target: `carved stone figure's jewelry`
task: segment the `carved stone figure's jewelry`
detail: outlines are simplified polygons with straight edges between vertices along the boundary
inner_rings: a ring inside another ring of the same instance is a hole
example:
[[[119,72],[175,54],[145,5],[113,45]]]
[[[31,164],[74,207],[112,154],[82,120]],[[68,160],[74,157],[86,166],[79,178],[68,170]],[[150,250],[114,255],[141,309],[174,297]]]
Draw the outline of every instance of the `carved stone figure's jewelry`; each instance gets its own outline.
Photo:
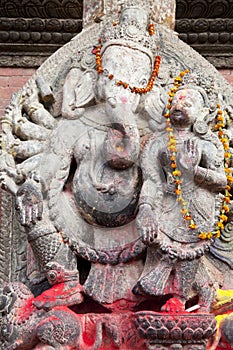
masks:
[[[111,80],[115,79],[115,82],[116,86],[122,86],[126,89],[128,88],[130,89],[132,93],[145,94],[153,89],[154,82],[158,74],[160,66],[161,58],[158,54],[155,59],[153,70],[149,80],[146,87],[138,87],[130,86],[130,84],[121,80],[117,80],[114,76],[113,74],[109,74],[107,78]],[[104,69],[102,65],[102,56],[101,51],[102,47],[101,43],[103,39],[99,38],[99,45],[96,46],[93,51],[96,57],[96,69],[98,73],[98,74],[102,74],[104,71]],[[154,24],[149,24],[148,28],[149,34],[150,36],[154,35],[155,31],[155,27]],[[114,21],[113,26],[118,25]]]
[[[169,92],[169,97],[168,101],[167,110],[164,116],[167,121],[166,130],[168,134],[168,148],[170,152],[171,167],[173,171],[172,173],[174,177],[175,191],[174,191],[177,196],[177,200],[181,205],[181,212],[185,220],[189,221],[189,228],[193,229],[193,230],[197,228],[197,226],[193,219],[189,209],[185,200],[182,195],[182,186],[181,171],[178,169],[176,155],[177,157],[177,150],[176,146],[177,142],[174,134],[174,130],[171,124],[170,111],[172,102],[177,91],[182,81],[185,74],[189,73],[189,69],[181,72],[174,80],[174,87],[171,88]],[[218,109],[216,121],[215,130],[218,130],[218,135],[219,139],[222,143],[225,151],[224,158],[224,167],[227,179],[227,184],[225,190],[225,194],[220,212],[219,219],[217,223],[214,231],[204,232],[200,232],[198,237],[201,239],[211,239],[212,237],[219,238],[224,227],[224,223],[228,220],[227,214],[230,210],[228,205],[230,202],[230,193],[231,185],[233,182],[233,177],[231,171],[229,167],[231,155],[229,151],[229,140],[223,131],[225,124],[222,110],[220,108],[220,103],[217,106]]]

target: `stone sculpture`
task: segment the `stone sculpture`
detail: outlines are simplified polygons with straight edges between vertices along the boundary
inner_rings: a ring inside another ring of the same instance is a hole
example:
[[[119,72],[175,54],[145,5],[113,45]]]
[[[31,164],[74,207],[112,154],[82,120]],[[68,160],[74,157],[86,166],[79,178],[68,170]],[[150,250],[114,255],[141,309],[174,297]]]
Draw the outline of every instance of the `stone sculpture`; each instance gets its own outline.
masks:
[[[230,197],[231,185],[232,93],[230,87],[205,60],[178,39],[174,33],[152,21],[147,5],[139,1],[127,1],[122,6],[120,15],[107,16],[104,21],[86,29],[72,41],[46,61],[20,92],[16,94],[2,119],[1,186],[15,198],[16,212],[11,229],[2,228],[3,240],[12,237],[12,279],[1,290],[1,346],[5,349],[161,349],[215,349],[220,338],[219,334],[214,338],[216,323],[214,316],[232,310],[231,293],[223,309],[220,290],[232,289],[232,219]],[[7,278],[2,270],[3,282]]]
[[[177,91],[171,104],[170,115],[172,128],[168,131],[173,133],[173,144],[177,149],[177,157],[167,148],[167,135],[155,133],[145,146],[142,155],[142,166],[144,177],[144,181],[139,202],[139,212],[137,218],[138,227],[145,244],[152,247],[147,250],[147,259],[143,275],[137,283],[138,291],[151,295],[176,294],[183,307],[190,298],[191,289],[195,288],[195,293],[199,295],[199,305],[205,310],[210,308],[215,282],[217,283],[217,272],[212,276],[208,276],[208,264],[203,261],[203,257],[208,250],[211,243],[199,239],[196,230],[200,232],[212,231],[216,224],[216,212],[212,208],[217,208],[219,199],[217,194],[226,188],[227,182],[223,164],[224,154],[223,146],[216,135],[204,123],[205,117],[208,117],[207,97],[205,92],[191,86],[184,86]],[[182,181],[174,174],[176,163],[182,174]],[[195,230],[190,226],[189,211],[193,214],[192,221],[196,223]],[[181,205],[183,197],[187,202],[182,209]],[[180,187],[182,182],[182,191],[176,189],[176,182]],[[175,193],[180,196],[181,204],[177,199]],[[169,311],[170,300],[167,306]],[[172,280],[168,283],[170,276]],[[184,221],[183,214],[186,216]]]

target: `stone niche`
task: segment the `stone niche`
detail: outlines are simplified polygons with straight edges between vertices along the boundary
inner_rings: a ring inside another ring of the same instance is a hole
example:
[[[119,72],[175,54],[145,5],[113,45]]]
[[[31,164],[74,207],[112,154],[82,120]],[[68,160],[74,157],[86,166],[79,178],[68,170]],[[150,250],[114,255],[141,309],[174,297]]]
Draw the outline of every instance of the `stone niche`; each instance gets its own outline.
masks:
[[[173,29],[175,8],[174,1],[152,1],[128,0],[121,3],[108,0],[91,8],[89,1],[84,7],[86,23],[82,32],[48,58],[19,92],[15,93],[1,120],[2,127],[0,169],[1,198],[0,273],[0,348],[6,350],[211,350],[230,349],[233,345],[233,261],[232,186],[233,182],[232,115],[232,89],[212,65],[179,38]],[[67,10],[74,2],[66,2]]]

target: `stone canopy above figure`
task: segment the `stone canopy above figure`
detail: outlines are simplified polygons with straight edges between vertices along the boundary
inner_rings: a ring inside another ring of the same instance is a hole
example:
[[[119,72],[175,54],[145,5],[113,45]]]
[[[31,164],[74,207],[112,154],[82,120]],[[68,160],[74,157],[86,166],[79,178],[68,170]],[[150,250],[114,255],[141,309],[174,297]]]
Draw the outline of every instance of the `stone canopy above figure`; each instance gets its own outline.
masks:
[[[152,2],[152,14],[147,2],[129,1],[123,3],[120,14],[107,15],[102,22],[89,27],[44,63],[21,91],[16,94],[2,119],[2,145],[0,177],[1,186],[15,198],[17,214],[12,224],[12,232],[3,232],[8,237],[13,237],[14,259],[18,265],[12,265],[14,280],[3,288],[1,295],[3,317],[1,321],[2,335],[0,342],[4,349],[41,349],[44,343],[46,349],[104,349],[176,349],[210,349],[214,349],[215,311],[220,289],[233,289],[231,189],[233,179],[231,175],[232,93],[230,88],[210,64],[177,38],[177,34],[153,21],[155,5],[162,6],[161,2]]]

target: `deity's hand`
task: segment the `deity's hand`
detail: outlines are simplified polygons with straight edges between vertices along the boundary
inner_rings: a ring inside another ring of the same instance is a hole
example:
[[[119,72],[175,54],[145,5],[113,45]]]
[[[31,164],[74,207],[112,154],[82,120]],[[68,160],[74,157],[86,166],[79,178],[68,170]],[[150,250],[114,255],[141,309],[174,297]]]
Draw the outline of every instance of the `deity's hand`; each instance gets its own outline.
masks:
[[[183,147],[178,153],[177,157],[177,161],[179,169],[187,175],[190,174],[190,175],[194,175],[197,167],[200,161],[200,155],[198,151],[196,142],[193,140],[188,139],[184,141]]]
[[[20,213],[20,221],[22,225],[26,226],[30,226],[30,224],[35,224],[38,219],[39,221],[42,217],[43,207],[43,197],[41,191],[41,185],[38,179],[36,177],[26,180],[24,184],[20,186],[16,194],[16,208]]]
[[[18,183],[22,181],[23,179],[23,175],[21,171],[17,167],[9,166],[3,156],[0,162],[0,188],[8,192],[14,196],[15,196],[18,189]]]
[[[154,243],[157,236],[157,224],[155,218],[155,216],[150,205],[148,204],[144,204],[140,206],[138,216],[137,214],[136,223],[137,227],[142,239],[143,243],[147,245],[150,245]]]
[[[7,191],[13,195],[16,193],[18,188],[13,178],[6,173],[8,172],[2,171],[4,172],[0,172],[0,188],[1,188]]]

